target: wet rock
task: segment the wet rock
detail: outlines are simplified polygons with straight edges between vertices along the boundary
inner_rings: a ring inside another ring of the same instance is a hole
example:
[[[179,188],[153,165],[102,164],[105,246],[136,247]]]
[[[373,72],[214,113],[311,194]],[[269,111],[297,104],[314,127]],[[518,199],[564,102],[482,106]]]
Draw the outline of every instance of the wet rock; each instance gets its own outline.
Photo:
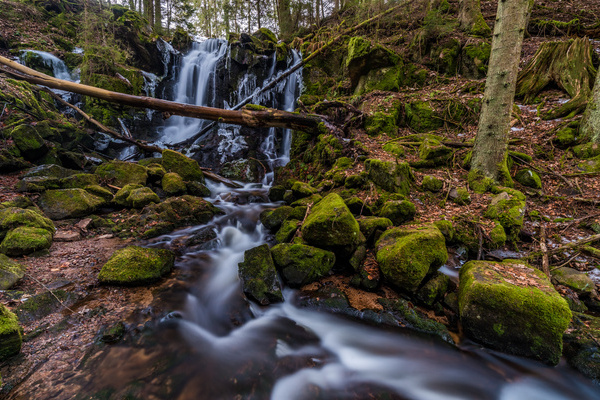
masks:
[[[594,281],[585,274],[571,268],[565,267],[560,267],[552,271],[552,279],[561,285],[563,285],[575,291],[579,295],[588,297],[596,294]]]
[[[163,150],[162,157],[162,164],[167,172],[174,172],[178,174],[186,181],[196,181],[204,183],[204,176],[197,161],[175,151],[166,149],[168,150]]]
[[[294,211],[294,208],[287,206],[282,206],[274,210],[267,210],[263,211],[260,215],[260,220],[263,225],[268,229],[272,231],[278,230],[281,225],[285,220],[291,216]]]
[[[567,302],[559,295],[543,273],[518,260],[506,260],[502,263],[483,261],[470,261],[461,268],[460,274],[459,297],[460,318],[466,335],[474,340],[496,349],[513,354],[534,358],[548,364],[556,365],[561,357],[562,349],[562,336],[568,326],[571,316]]]
[[[268,196],[271,201],[275,202],[279,201],[283,201],[283,197],[285,193],[285,186],[275,185],[269,189]]]
[[[416,213],[416,209],[414,204],[411,202],[406,200],[396,201],[389,201],[385,203],[381,209],[378,214],[380,217],[389,219],[395,225],[400,225],[405,222],[411,221],[414,217]]]
[[[125,336],[126,330],[125,324],[121,320],[103,331],[100,340],[105,343],[110,344],[114,344],[120,341]]]
[[[410,167],[407,163],[398,163],[386,162],[375,159],[369,159],[365,161],[365,166],[369,179],[375,183],[376,185],[389,192],[407,195],[410,191],[410,183],[415,180]]]
[[[435,177],[430,175],[426,175],[425,177],[424,175],[422,182],[422,189],[431,192],[436,193],[442,190],[443,186],[443,181]]]
[[[523,169],[519,171],[515,176],[515,180],[524,186],[525,186],[537,189],[542,189],[542,184],[541,179],[538,173],[530,169]]]
[[[573,319],[568,330],[563,337],[564,341],[564,354],[569,365],[576,369],[587,377],[596,381],[600,380],[600,350],[600,318],[591,315],[580,313],[573,313]]]
[[[18,323],[16,315],[11,312],[2,304],[0,304],[0,362],[2,362],[14,355],[19,353],[22,345],[22,334],[21,329]]]
[[[25,273],[26,267],[14,261],[5,255],[0,253],[0,290],[6,290],[10,288],[21,279],[22,279]]]
[[[0,244],[0,253],[3,253],[9,256],[18,256],[27,255],[38,251],[48,249],[52,245],[53,233],[45,229],[32,227],[22,226],[8,231],[6,235]]]
[[[72,175],[77,174],[77,171],[65,168],[55,164],[45,164],[29,169],[22,177],[36,177],[34,176],[50,177],[58,179],[62,179]]]
[[[113,161],[104,163],[97,167],[95,173],[101,179],[119,187],[122,187],[128,184],[136,184],[145,185],[148,177],[146,168],[135,163],[120,161]]]
[[[31,161],[40,158],[48,152],[48,147],[42,137],[38,133],[34,127],[29,125],[19,125],[11,131],[11,136],[16,146],[26,160]]]
[[[50,314],[72,305],[79,299],[79,296],[73,292],[71,292],[60,289],[58,290],[46,291],[29,298],[18,307],[15,312],[20,322],[29,322],[43,318]]]
[[[281,269],[283,277],[290,286],[295,287],[304,285],[314,281],[328,274],[335,262],[335,257],[334,253],[314,247],[300,244],[278,244],[271,249],[273,259],[278,268]]]
[[[366,243],[370,245],[376,242],[379,238],[381,234],[393,225],[392,221],[387,218],[377,217],[363,216],[357,220],[360,230],[363,234],[366,239]]]
[[[160,278],[170,272],[174,264],[174,255],[172,251],[163,249],[145,248],[134,246],[130,246],[116,251],[104,265],[101,270],[98,277],[100,283],[106,284],[130,286],[138,286],[157,281]]]
[[[186,189],[189,194],[193,196],[202,197],[210,197],[211,193],[210,189],[203,184],[199,182],[195,181],[189,181],[185,183]]]
[[[430,307],[436,302],[442,298],[443,298],[446,293],[447,292],[450,280],[448,276],[444,274],[438,272],[430,279],[417,291],[416,296],[417,300],[426,305]]]
[[[83,217],[92,214],[99,207],[107,202],[103,199],[93,195],[82,189],[64,189],[60,190],[49,190],[43,193],[38,202],[39,206],[48,217],[54,220]]]
[[[423,280],[428,274],[432,274],[447,261],[448,257],[444,236],[434,225],[414,229],[396,228],[388,230],[382,235],[376,245],[376,257],[385,279],[393,285],[410,292],[417,290]]]
[[[270,250],[267,244],[262,245],[246,251],[244,254],[244,261],[238,265],[238,272],[244,292],[251,298],[263,305],[283,301],[283,297],[281,292],[281,288],[277,279],[277,273]]]
[[[168,195],[171,196],[175,195],[184,194],[186,190],[186,185],[181,177],[176,173],[171,172],[165,174],[162,179],[161,183],[163,191]]]

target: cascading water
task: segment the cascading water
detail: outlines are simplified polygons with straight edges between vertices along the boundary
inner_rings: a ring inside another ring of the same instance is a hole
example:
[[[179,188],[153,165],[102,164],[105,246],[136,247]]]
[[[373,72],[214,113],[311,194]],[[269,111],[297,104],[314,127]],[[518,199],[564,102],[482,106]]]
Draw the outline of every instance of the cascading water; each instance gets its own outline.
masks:
[[[71,73],[65,63],[57,57],[49,53],[41,51],[35,50],[22,50],[20,58],[21,63],[26,64],[26,58],[28,53],[36,55],[40,57],[42,61],[46,66],[52,70],[54,77],[60,79],[65,80],[72,81]]]

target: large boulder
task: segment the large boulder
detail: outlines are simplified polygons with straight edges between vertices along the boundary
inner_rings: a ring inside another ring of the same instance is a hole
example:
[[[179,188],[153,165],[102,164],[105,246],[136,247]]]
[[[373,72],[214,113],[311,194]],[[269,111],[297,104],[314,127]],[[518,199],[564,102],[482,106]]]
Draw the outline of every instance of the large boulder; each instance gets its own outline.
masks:
[[[284,279],[291,287],[298,287],[312,282],[328,274],[335,263],[335,254],[331,252],[314,247],[300,244],[289,244],[288,243],[275,245],[271,250],[274,262],[281,271]]]
[[[83,217],[93,213],[97,208],[106,203],[104,199],[87,192],[82,189],[65,189],[61,190],[48,190],[41,195],[39,200],[38,205],[47,216],[54,220]]]
[[[472,339],[495,349],[522,356],[530,357],[548,364],[557,365],[562,353],[562,337],[569,324],[572,315],[567,303],[556,291],[546,276],[540,271],[519,260],[506,260],[502,263],[485,261],[470,261],[460,269],[459,304],[460,317],[465,334]]]
[[[433,224],[415,229],[396,228],[385,231],[376,244],[376,257],[385,279],[392,284],[406,291],[413,292],[417,290],[426,276],[432,274],[447,261],[448,255],[443,234]]]
[[[145,185],[148,177],[147,170],[144,166],[139,165],[135,163],[120,161],[111,161],[98,166],[95,172],[102,180],[108,181],[114,185],[122,187],[128,184],[138,184]]]
[[[32,227],[21,226],[8,232],[0,244],[0,253],[3,253],[9,256],[18,256],[27,255],[38,251],[48,249],[52,245],[53,233],[45,229]]]
[[[46,190],[61,188],[61,180],[78,173],[76,171],[65,168],[55,164],[44,164],[39,166],[29,169],[20,179],[16,186],[16,190],[23,192],[42,192]]]
[[[186,190],[186,184],[178,173],[170,172],[165,174],[162,178],[161,183],[162,188],[165,193],[170,196],[181,194],[185,194]]]
[[[19,353],[22,345],[22,335],[21,328],[19,327],[16,315],[11,312],[2,304],[0,304],[0,363],[9,357]]]
[[[175,151],[166,149],[162,154],[162,164],[167,172],[174,172],[178,174],[186,181],[197,181],[204,182],[204,176],[197,161]]]
[[[400,225],[405,222],[413,220],[416,213],[415,205],[411,202],[406,200],[392,200],[386,202],[381,209],[378,214],[381,217],[389,219],[395,225]]]
[[[172,251],[164,249],[144,248],[136,246],[130,246],[116,251],[104,265],[101,270],[98,277],[100,282],[104,284],[131,286],[138,286],[156,281],[169,272],[170,272],[174,264],[174,255]]]
[[[54,234],[55,228],[53,222],[49,219],[45,217],[38,212],[32,210],[15,207],[7,207],[9,208],[0,209],[0,239],[3,239],[8,231],[21,226],[40,228],[44,229]]]
[[[12,130],[11,136],[16,146],[19,150],[24,158],[29,161],[37,159],[47,153],[48,147],[43,139],[32,125],[20,125]]]
[[[365,166],[369,179],[375,183],[376,185],[389,192],[407,195],[410,191],[410,185],[413,180],[414,182],[414,176],[410,167],[407,163],[396,163],[383,161],[376,159],[369,159],[365,161]]]
[[[263,305],[269,304],[273,302],[281,302],[283,299],[281,288],[277,279],[277,273],[270,250],[267,244],[262,245],[248,250],[244,253],[244,261],[238,265],[238,272],[244,292],[251,298]]]
[[[26,267],[14,261],[5,255],[0,253],[0,290],[5,290],[11,287],[21,279],[23,278],[26,268]]]

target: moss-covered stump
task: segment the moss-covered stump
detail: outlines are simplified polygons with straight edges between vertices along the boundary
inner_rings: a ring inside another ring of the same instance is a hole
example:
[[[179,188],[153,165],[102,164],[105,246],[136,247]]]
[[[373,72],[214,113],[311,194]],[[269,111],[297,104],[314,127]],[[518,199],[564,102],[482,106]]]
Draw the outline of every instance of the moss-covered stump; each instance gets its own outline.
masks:
[[[394,224],[387,218],[377,217],[363,216],[357,220],[360,229],[366,239],[366,243],[370,245],[377,241],[382,233]]]
[[[238,265],[238,272],[244,293],[262,305],[266,305],[275,302],[281,302],[283,299],[281,288],[277,279],[277,273],[270,250],[267,244],[262,245],[248,250],[244,253],[244,261]]]
[[[119,187],[122,187],[128,184],[136,184],[145,185],[148,177],[146,168],[135,163],[120,161],[113,161],[104,163],[97,168],[95,172],[101,179]]]
[[[144,248],[136,246],[127,246],[129,247],[116,251],[104,265],[101,270],[98,277],[99,281],[104,284],[131,286],[138,286],[157,281],[160,278],[170,272],[174,264],[174,254],[169,250],[162,249]]]
[[[30,254],[42,250],[49,249],[52,243],[53,233],[45,229],[32,227],[21,226],[8,232],[0,244],[0,253],[3,253],[9,256],[21,256]]]
[[[560,267],[552,271],[552,279],[558,283],[571,289],[579,295],[586,296],[590,296],[596,293],[594,281],[584,273],[578,271],[567,267]]]
[[[390,283],[406,291],[413,292],[418,288],[425,277],[433,273],[448,260],[444,236],[435,226],[431,225],[416,229],[395,228],[385,231],[376,244],[376,258],[385,279]]]
[[[515,190],[501,192],[494,197],[484,214],[486,218],[499,221],[505,230],[508,240],[513,241],[517,239],[519,233],[523,226],[526,203],[523,194]]]
[[[509,353],[536,359],[548,364],[557,365],[562,353],[562,336],[568,326],[571,316],[567,302],[559,295],[543,273],[518,260],[506,260],[502,263],[483,261],[471,261],[464,265],[460,272],[459,299],[460,318],[466,335],[474,340],[496,349]]]
[[[0,253],[0,290],[5,290],[11,287],[21,279],[23,278],[26,268],[26,267],[14,261],[5,255]]]
[[[166,149],[162,152],[162,164],[167,172],[174,172],[178,174],[186,181],[198,181],[204,183],[204,176],[197,161],[175,151]]]
[[[328,274],[335,264],[335,254],[331,252],[314,247],[300,244],[278,244],[271,249],[272,256],[275,263],[282,273],[283,277],[288,284],[293,287],[298,287],[315,281]]]
[[[309,244],[321,247],[334,248],[345,247],[352,252],[360,243],[364,242],[364,237],[361,233],[358,223],[342,199],[338,194],[333,193],[328,195],[313,207],[301,228],[302,238]]]
[[[523,169],[519,170],[515,176],[515,180],[524,186],[525,186],[537,189],[542,189],[542,184],[541,179],[538,173],[530,169]]]
[[[381,209],[378,214],[380,217],[389,219],[395,225],[400,225],[403,223],[413,220],[416,214],[416,210],[415,206],[412,202],[405,200],[393,200],[385,203]]]
[[[38,202],[39,207],[41,208],[45,215],[54,220],[83,217],[94,213],[96,209],[106,203],[104,199],[91,194],[82,189],[65,189],[63,190],[49,190],[43,193]]]
[[[0,209],[0,239],[4,238],[7,232],[17,227],[22,226],[32,227],[44,229],[52,233],[55,231],[54,223],[49,219],[45,217],[38,212],[32,210],[15,207],[7,207],[9,208]]]
[[[38,133],[34,127],[29,125],[19,125],[11,131],[11,136],[16,146],[19,150],[21,154],[26,160],[31,161],[40,158],[48,152],[48,147],[42,137]]]
[[[407,163],[397,163],[387,162],[376,159],[369,159],[365,161],[366,171],[370,180],[383,189],[390,192],[406,195],[410,192],[410,185],[413,180],[414,182],[414,176],[410,167]]]
[[[581,372],[585,376],[597,382],[600,381],[600,344],[600,318],[581,313],[574,313],[570,328],[563,337],[564,343],[564,354],[569,365]]]
[[[19,353],[22,345],[22,337],[21,328],[19,327],[16,315],[11,312],[2,304],[0,304],[0,362],[1,362],[14,355]]]

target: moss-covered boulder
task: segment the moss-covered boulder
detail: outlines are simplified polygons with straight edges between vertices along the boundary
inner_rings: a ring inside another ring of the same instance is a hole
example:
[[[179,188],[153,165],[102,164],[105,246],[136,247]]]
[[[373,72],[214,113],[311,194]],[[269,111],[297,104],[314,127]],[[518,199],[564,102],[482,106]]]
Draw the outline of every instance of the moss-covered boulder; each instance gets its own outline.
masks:
[[[401,224],[412,220],[416,214],[416,210],[415,206],[412,202],[405,200],[395,200],[386,202],[380,210],[378,214],[379,216],[390,220],[395,225],[401,225]]]
[[[393,226],[392,221],[387,218],[366,216],[357,219],[360,230],[363,234],[366,239],[366,243],[370,245],[377,241],[380,235],[390,227]]]
[[[40,228],[44,229],[54,234],[55,228],[53,222],[49,219],[45,217],[38,212],[32,210],[15,207],[7,207],[9,208],[0,209],[0,239],[4,238],[7,232],[17,227],[22,226]]]
[[[448,290],[450,280],[448,276],[439,272],[438,272],[430,279],[417,291],[416,296],[417,300],[426,305],[430,307],[436,302],[443,298],[443,297]]]
[[[338,194],[333,193],[328,195],[313,207],[301,228],[302,238],[309,244],[321,247],[348,247],[353,251],[364,239],[359,227],[358,223],[342,199]]]
[[[600,351],[600,318],[588,314],[578,313],[573,313],[573,319],[569,328],[563,337],[564,343],[564,354],[568,364],[589,378],[596,382],[600,381]]]
[[[471,203],[471,197],[469,192],[467,188],[463,187],[456,187],[451,189],[448,196],[450,200],[456,204],[461,205],[466,205]]]
[[[283,299],[281,288],[277,279],[277,273],[270,250],[267,244],[262,245],[248,250],[244,253],[244,261],[238,265],[238,272],[244,293],[262,305],[266,305],[275,302],[281,302]]]
[[[365,166],[368,178],[378,186],[387,191],[394,193],[399,193],[407,196],[410,191],[410,186],[412,181],[414,181],[414,176],[410,167],[407,163],[396,163],[383,161],[376,159],[367,159],[365,162]]]
[[[85,191],[93,195],[103,199],[108,202],[112,201],[114,196],[112,192],[109,190],[99,185],[92,185],[84,187]]]
[[[502,263],[483,261],[470,261],[462,267],[460,272],[459,299],[460,318],[466,335],[472,339],[498,350],[535,359],[556,366],[562,354],[562,336],[569,324],[571,313],[567,303],[555,290],[545,275],[540,271],[519,260],[506,260]]]
[[[64,189],[60,190],[48,190],[41,195],[38,201],[38,205],[47,216],[54,220],[82,217],[94,213],[98,208],[106,203],[105,200],[90,193],[82,189]]]
[[[174,172],[178,174],[186,181],[198,181],[204,183],[204,176],[197,161],[190,158],[178,152],[166,149],[168,150],[163,150],[162,157],[162,164],[167,172]]]
[[[398,65],[402,65],[400,57],[391,51],[379,45],[374,45],[368,40],[361,37],[354,37],[350,39],[348,46],[348,55],[346,59],[346,64],[351,82],[351,88],[356,88],[359,83],[360,77],[372,71],[387,67],[392,67]]]
[[[278,244],[271,249],[274,262],[281,271],[284,279],[291,287],[298,287],[314,281],[328,274],[335,263],[335,254],[331,252],[307,245],[299,244]]]
[[[26,268],[26,267],[14,261],[5,255],[0,253],[0,290],[5,290],[11,287],[21,279],[23,278]]]
[[[288,219],[283,222],[281,226],[275,235],[275,239],[277,243],[286,243],[291,241],[298,229],[299,225],[301,221],[294,219]]]
[[[97,167],[95,174],[99,176],[101,180],[108,182],[119,187],[122,187],[128,184],[136,184],[145,185],[148,177],[147,171],[145,167],[135,163],[120,161],[112,161],[103,164]]]
[[[396,228],[388,230],[381,236],[376,245],[376,259],[385,278],[388,282],[406,291],[413,292],[418,288],[426,276],[433,273],[447,261],[448,257],[444,236],[433,224],[415,229]]]
[[[434,166],[445,165],[450,159],[453,152],[452,149],[442,144],[439,140],[432,138],[426,137],[421,143],[419,150],[419,156],[422,161],[426,161],[429,166]]]
[[[186,192],[186,185],[185,183],[179,174],[173,172],[169,172],[164,175],[161,182],[162,188],[165,193],[170,196],[174,195],[183,194]]]
[[[116,192],[113,198],[113,202],[118,205],[125,207],[130,207],[132,206],[128,199],[132,191],[134,190],[143,188],[145,186],[138,184],[127,184],[120,189]]]
[[[99,185],[99,178],[97,175],[93,174],[79,173],[81,174],[74,174],[60,180],[60,184],[61,188],[65,189],[72,188],[84,188],[88,186]]]
[[[487,68],[491,52],[491,45],[488,43],[483,41],[479,43],[472,43],[464,46],[461,51],[461,59],[460,72],[464,76],[471,79],[478,79],[485,78],[487,74]]]
[[[211,196],[211,192],[209,188],[207,186],[200,182],[196,181],[189,181],[185,183],[187,193],[193,196],[202,197],[209,197]]]
[[[300,199],[311,196],[317,193],[317,190],[311,186],[309,184],[297,181],[291,187],[292,193],[295,199]]]
[[[443,188],[443,181],[435,177],[430,175],[426,175],[425,177],[424,175],[422,182],[422,186],[423,190],[436,193],[442,190]]]
[[[267,210],[263,211],[260,215],[260,220],[263,225],[268,229],[274,231],[278,230],[281,225],[285,220],[291,216],[294,211],[294,208],[290,206],[281,206],[274,210]]]
[[[0,362],[4,361],[8,358],[19,353],[21,349],[22,341],[22,333],[16,315],[11,312],[2,304],[0,304]]]
[[[504,228],[507,235],[507,239],[511,241],[516,240],[524,222],[524,216],[526,208],[526,203],[523,194],[515,190],[504,191],[496,195],[491,202],[484,214],[486,218],[499,221]]]
[[[11,136],[16,146],[24,158],[29,161],[40,158],[48,152],[48,147],[43,139],[36,130],[35,127],[28,125],[19,125],[11,131]]]
[[[9,256],[18,256],[27,255],[38,251],[48,249],[52,245],[53,233],[45,229],[25,226],[22,226],[17,228],[10,230],[6,235],[0,244],[0,253],[3,253]]]
[[[104,265],[101,270],[98,277],[99,281],[104,284],[131,286],[135,286],[142,285],[156,281],[169,272],[170,272],[174,265],[174,255],[172,251],[164,249],[144,248],[136,246],[129,246],[125,248],[116,251]]]
[[[157,194],[147,187],[142,187],[131,190],[126,200],[129,205],[133,208],[137,209],[141,209],[150,204],[160,203],[160,199]]]
[[[578,271],[567,267],[562,267],[552,270],[552,279],[558,283],[571,289],[581,296],[590,296],[596,293],[594,281],[584,273]]]
[[[408,126],[418,132],[429,132],[437,129],[443,127],[443,119],[436,115],[435,107],[433,103],[428,101],[417,101],[413,102],[405,103],[405,112],[407,124]]]
[[[523,169],[519,170],[515,176],[515,180],[524,186],[525,186],[537,189],[542,189],[542,184],[541,179],[538,173],[530,169]]]

